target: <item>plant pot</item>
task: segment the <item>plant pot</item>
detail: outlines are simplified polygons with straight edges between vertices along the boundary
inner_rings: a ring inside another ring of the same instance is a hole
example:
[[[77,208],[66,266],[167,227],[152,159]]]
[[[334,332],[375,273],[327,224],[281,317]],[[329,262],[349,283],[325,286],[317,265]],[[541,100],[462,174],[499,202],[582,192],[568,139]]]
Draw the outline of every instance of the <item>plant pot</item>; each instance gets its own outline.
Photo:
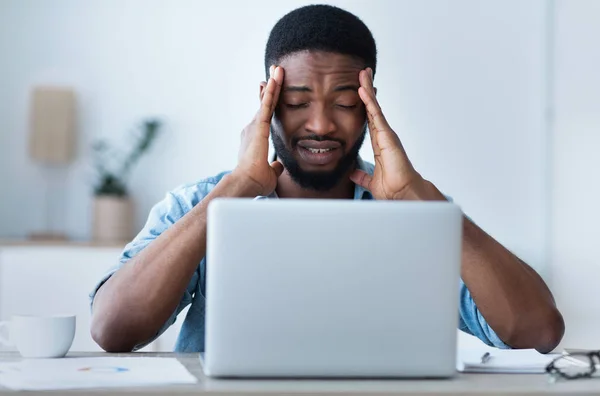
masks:
[[[120,242],[129,242],[133,236],[133,202],[127,197],[120,197],[105,195],[101,195],[94,198],[93,232],[93,240],[97,242],[109,243]]]

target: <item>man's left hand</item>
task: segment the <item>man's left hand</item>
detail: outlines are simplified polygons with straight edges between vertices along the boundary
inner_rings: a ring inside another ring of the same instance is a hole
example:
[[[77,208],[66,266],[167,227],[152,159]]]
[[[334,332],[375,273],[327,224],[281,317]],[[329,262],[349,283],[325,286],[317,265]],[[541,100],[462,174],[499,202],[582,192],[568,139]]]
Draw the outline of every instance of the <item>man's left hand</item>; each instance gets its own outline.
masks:
[[[376,94],[373,85],[373,71],[368,68],[359,73],[360,87],[358,91],[360,97],[365,105],[369,131],[374,154],[375,166],[373,176],[361,170],[356,170],[350,177],[353,182],[370,191],[375,199],[379,200],[432,199],[445,199],[442,195],[414,169],[407,155],[399,138],[389,125],[383,114],[380,106],[376,98]]]

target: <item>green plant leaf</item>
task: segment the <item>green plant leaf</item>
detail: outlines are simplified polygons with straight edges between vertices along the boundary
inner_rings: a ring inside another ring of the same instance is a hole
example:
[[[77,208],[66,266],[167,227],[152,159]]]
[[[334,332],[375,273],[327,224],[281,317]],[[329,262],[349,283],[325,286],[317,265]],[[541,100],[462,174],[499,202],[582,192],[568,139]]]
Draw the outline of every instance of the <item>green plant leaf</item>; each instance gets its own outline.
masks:
[[[142,131],[130,152],[127,156],[123,156],[116,148],[111,148],[109,144],[104,140],[98,140],[94,142],[92,146],[95,156],[94,162],[98,175],[98,182],[94,188],[94,195],[108,195],[122,197],[127,196],[128,192],[126,184],[126,179],[132,167],[144,153],[148,151],[158,134],[161,124],[160,120],[152,119],[148,119],[142,123]],[[114,167],[120,171],[112,171],[108,161],[121,162],[121,166]]]

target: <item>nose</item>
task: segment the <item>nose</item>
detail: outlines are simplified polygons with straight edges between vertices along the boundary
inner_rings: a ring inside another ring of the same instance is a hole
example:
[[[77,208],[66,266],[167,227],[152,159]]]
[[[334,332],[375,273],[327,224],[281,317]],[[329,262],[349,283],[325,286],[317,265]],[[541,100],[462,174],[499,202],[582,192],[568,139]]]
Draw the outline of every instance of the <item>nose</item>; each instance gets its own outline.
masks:
[[[326,135],[335,131],[336,127],[333,119],[329,109],[322,105],[314,104],[316,105],[311,106],[310,111],[309,117],[305,125],[305,129],[309,132],[318,135]]]

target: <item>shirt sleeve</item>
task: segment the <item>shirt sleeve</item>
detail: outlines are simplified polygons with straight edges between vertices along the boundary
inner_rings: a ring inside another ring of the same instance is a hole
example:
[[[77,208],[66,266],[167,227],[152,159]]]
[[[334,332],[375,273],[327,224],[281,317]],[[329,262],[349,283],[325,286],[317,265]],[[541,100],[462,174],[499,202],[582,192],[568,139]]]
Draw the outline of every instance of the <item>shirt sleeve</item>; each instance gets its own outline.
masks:
[[[470,292],[461,278],[460,283],[459,312],[459,329],[478,338],[487,345],[503,349],[510,349],[510,347],[503,342],[489,325],[478,309],[472,297]]]
[[[459,328],[460,330],[476,337],[489,346],[505,349],[510,349],[510,346],[504,343],[489,325],[478,309],[475,302],[472,297],[470,292],[462,279],[460,279],[459,288],[460,288],[459,301]],[[445,195],[446,199],[450,202],[454,202],[452,197]],[[471,221],[473,220],[463,212],[464,216]]]
[[[90,307],[92,307],[95,295],[102,285],[117,271],[128,261],[135,256],[172,225],[177,221],[184,216],[187,211],[183,209],[182,205],[176,195],[171,192],[167,194],[166,198],[154,206],[151,210],[145,226],[137,236],[125,247],[117,264],[110,268],[95,286],[89,296],[90,300]],[[178,314],[192,301],[192,296],[197,287],[199,276],[198,271],[196,271],[189,283],[176,309],[166,322],[151,339],[143,343],[135,346],[134,350],[140,349],[156,339],[174,323]]]

